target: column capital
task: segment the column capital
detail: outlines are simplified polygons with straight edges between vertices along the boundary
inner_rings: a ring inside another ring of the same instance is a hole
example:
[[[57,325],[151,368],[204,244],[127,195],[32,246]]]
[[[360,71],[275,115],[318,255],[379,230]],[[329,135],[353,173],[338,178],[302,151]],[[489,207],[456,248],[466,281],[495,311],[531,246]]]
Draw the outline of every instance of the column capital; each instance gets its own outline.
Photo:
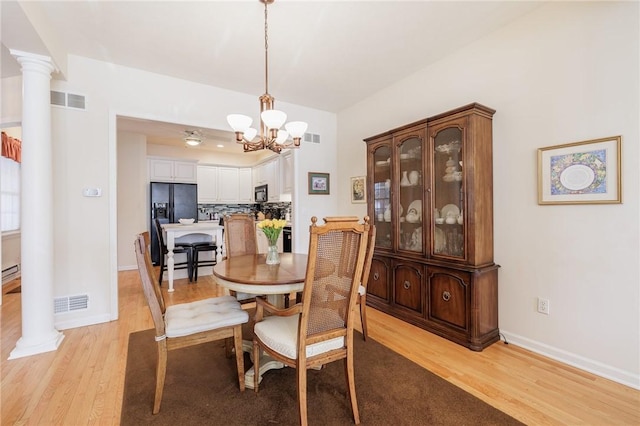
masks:
[[[10,49],[10,54],[16,58],[16,59],[22,66],[23,71],[26,69],[37,71],[45,72],[49,75],[57,69],[52,60],[51,57],[13,49]]]

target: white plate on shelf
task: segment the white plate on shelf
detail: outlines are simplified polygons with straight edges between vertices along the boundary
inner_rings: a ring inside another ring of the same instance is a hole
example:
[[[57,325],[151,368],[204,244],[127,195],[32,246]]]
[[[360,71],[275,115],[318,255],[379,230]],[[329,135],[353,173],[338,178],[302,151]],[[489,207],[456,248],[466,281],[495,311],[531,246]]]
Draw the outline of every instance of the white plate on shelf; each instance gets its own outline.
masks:
[[[453,204],[448,204],[444,206],[443,206],[440,211],[441,213],[441,217],[446,218],[450,212],[452,212],[454,217],[458,218],[457,217],[460,213],[459,207]]]
[[[387,161],[376,161],[375,165],[376,164],[378,166],[385,166],[389,164]]]
[[[407,221],[411,223],[416,223],[421,222],[422,218],[422,200],[414,200],[409,206],[407,212],[407,216],[411,215]]]

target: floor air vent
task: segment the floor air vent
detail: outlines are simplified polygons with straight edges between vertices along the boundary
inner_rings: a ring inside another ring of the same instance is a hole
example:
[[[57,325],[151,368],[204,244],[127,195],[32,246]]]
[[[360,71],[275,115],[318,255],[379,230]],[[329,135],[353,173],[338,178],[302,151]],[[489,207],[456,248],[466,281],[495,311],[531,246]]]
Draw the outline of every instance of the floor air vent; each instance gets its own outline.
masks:
[[[60,297],[54,299],[54,314],[62,313],[80,310],[87,309],[88,307],[88,295],[84,294],[85,295],[70,296]]]
[[[51,105],[84,110],[86,109],[86,100],[85,96],[81,95],[74,94],[56,91],[50,91],[50,99]]]
[[[6,283],[20,276],[20,266],[21,265],[17,264],[2,270],[2,284]]]

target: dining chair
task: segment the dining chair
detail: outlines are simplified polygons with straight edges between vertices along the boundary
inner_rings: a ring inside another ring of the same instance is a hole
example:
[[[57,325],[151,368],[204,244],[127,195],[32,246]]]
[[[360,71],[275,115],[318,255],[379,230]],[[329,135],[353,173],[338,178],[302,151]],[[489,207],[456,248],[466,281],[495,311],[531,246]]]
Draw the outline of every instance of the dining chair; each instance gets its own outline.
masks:
[[[195,242],[191,243],[192,249],[192,281],[197,281],[198,277],[198,268],[202,266],[215,266],[217,263],[217,241],[204,241],[200,242]],[[200,254],[205,252],[212,252],[212,259],[208,259],[200,260]]]
[[[185,253],[187,257],[187,262],[178,262],[174,263],[174,270],[183,269],[187,269],[189,281],[192,281],[193,273],[193,251],[191,243],[175,243],[175,246],[173,250],[174,255],[176,254]],[[158,282],[161,287],[163,278],[163,273],[167,270],[166,258],[168,253],[168,249],[164,239],[164,234],[159,219],[153,219],[158,240],[160,255],[160,262]]]
[[[302,302],[285,309],[279,309],[262,298],[256,298],[256,308],[253,347],[254,371],[260,371],[260,354],[262,350],[274,359],[296,369],[300,424],[307,425],[307,369],[316,368],[328,363],[343,359],[348,392],[355,424],[360,422],[355,389],[353,347],[354,309],[365,260],[367,247],[367,237],[370,226],[368,217],[364,217],[364,223],[359,223],[358,217],[329,217],[324,219],[325,224],[319,227],[315,216],[311,220],[309,250],[306,277],[302,295]],[[332,287],[338,289],[349,297],[331,297]],[[259,374],[254,375],[254,391],[258,392]]]
[[[258,253],[258,248],[256,234],[256,227],[254,217],[248,214],[238,214],[225,215],[223,219],[224,233],[225,254],[224,259],[233,257]],[[230,290],[230,294],[238,299],[239,302],[243,304],[250,303],[255,301],[255,295]]]
[[[225,354],[230,358],[232,350],[230,342],[232,338],[236,359],[236,365],[240,391],[245,390],[244,367],[244,359],[242,349],[242,324],[249,322],[248,313],[242,309],[236,299],[230,296],[215,297],[192,302],[172,305],[167,307],[160,288],[154,284],[152,263],[149,250],[150,239],[148,231],[137,235],[134,243],[137,263],[145,296],[151,313],[155,328],[155,340],[157,344],[156,382],[153,415],[159,412],[162,399],[166,372],[168,351],[218,340],[225,340]]]
[[[358,289],[358,296],[355,304],[359,306],[363,338],[366,341],[368,334],[366,310],[366,302],[367,288],[375,246],[376,229],[375,225],[371,225],[367,239],[367,247],[364,265],[360,282]]]

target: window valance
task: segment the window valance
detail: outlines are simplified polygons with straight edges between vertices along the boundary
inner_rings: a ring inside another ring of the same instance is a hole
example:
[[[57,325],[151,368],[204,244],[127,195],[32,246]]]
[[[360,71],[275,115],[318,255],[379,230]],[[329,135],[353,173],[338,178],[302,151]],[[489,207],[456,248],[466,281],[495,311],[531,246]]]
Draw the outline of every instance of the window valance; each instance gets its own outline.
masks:
[[[2,142],[1,155],[5,157],[9,158],[21,164],[21,140],[9,136],[4,132],[2,132]]]

